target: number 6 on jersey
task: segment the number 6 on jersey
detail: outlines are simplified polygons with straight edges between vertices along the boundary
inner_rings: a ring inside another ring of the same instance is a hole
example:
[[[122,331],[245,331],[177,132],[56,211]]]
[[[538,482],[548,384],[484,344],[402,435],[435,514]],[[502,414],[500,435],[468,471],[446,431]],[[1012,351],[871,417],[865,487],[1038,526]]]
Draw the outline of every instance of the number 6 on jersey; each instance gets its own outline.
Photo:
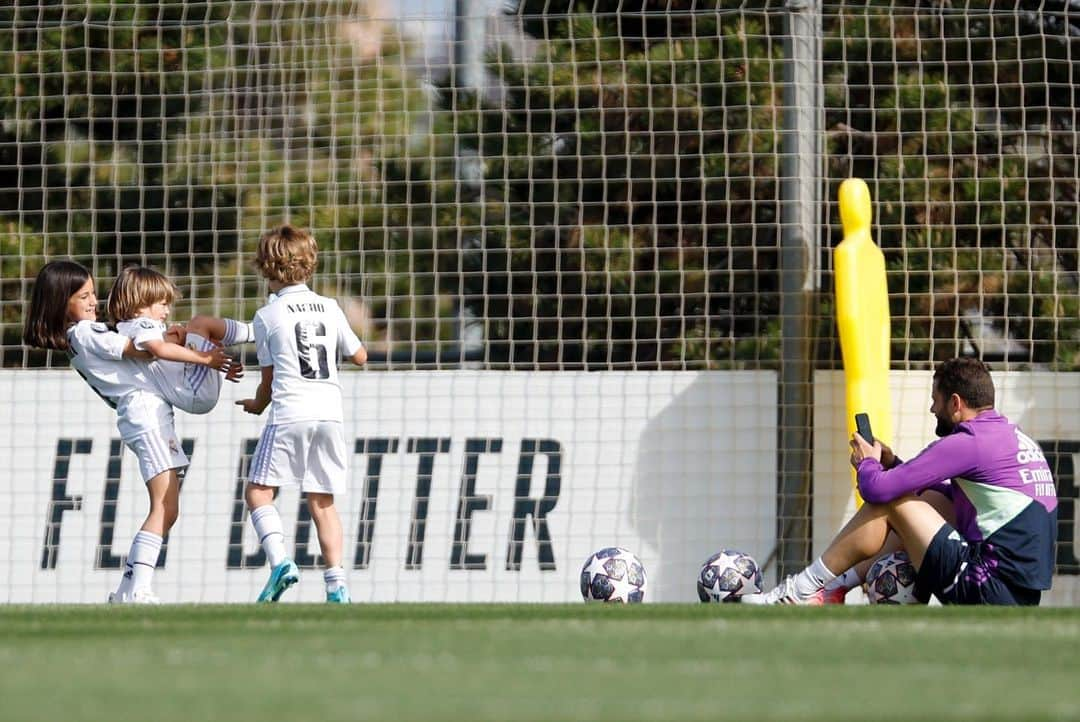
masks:
[[[302,320],[296,323],[294,328],[301,374],[304,379],[328,379],[329,375],[327,341],[324,324],[318,321]]]

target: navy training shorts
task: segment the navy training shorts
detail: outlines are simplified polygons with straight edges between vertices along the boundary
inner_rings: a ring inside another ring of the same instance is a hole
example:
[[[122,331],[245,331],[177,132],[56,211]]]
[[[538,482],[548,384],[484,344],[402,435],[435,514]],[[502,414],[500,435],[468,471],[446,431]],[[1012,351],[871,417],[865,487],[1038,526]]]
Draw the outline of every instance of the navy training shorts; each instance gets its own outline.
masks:
[[[937,532],[927,548],[923,561],[916,575],[915,596],[925,604],[933,594],[944,604],[973,605],[979,604],[1019,606],[1035,606],[1039,604],[1041,591],[1012,586],[997,576],[992,564],[983,559],[983,544],[965,540],[956,529],[946,523]]]

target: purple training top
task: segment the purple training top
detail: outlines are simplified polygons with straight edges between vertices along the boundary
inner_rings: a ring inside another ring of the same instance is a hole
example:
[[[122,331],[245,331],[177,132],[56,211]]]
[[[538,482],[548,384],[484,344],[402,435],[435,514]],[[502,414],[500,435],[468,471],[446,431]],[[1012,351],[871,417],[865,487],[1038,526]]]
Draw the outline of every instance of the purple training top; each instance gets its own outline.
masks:
[[[914,458],[886,471],[878,460],[866,458],[859,463],[857,471],[858,487],[863,499],[872,503],[885,503],[909,494],[917,493],[951,479],[952,483],[944,488],[954,502],[958,530],[968,542],[979,543],[984,555],[992,555],[997,561],[998,574],[1008,582],[1030,589],[1049,589],[1054,563],[1054,543],[1056,538],[1057,496],[1052,473],[1038,444],[993,409],[955,426],[952,433],[934,442]]]

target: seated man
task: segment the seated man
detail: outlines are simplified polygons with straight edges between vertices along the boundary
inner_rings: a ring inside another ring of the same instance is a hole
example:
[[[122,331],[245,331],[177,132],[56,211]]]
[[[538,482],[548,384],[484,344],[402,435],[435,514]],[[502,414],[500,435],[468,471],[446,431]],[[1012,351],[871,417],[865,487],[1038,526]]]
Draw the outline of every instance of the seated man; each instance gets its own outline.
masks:
[[[1050,589],[1057,527],[1057,496],[1051,472],[1038,445],[994,409],[994,385],[986,365],[974,358],[954,358],[940,364],[934,372],[931,412],[937,419],[937,440],[908,462],[901,462],[877,441],[872,446],[856,433],[851,439],[851,462],[857,471],[858,488],[865,502],[813,564],[767,593],[743,596],[744,604],[823,604],[827,586],[837,576],[832,570],[844,571],[902,545],[917,570],[915,595],[925,603],[932,594],[945,604],[1039,605],[1042,590]]]

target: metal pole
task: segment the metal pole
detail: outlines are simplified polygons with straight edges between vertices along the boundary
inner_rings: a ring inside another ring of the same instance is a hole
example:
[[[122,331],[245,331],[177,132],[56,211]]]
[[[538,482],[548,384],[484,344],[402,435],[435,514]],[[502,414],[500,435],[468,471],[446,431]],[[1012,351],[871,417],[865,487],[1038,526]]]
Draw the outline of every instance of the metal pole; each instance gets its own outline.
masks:
[[[475,94],[478,107],[486,86],[484,59],[488,9],[482,0],[454,0],[454,40],[451,59],[452,67],[451,85],[453,94],[455,175],[459,213],[465,198],[482,198],[484,181],[481,163],[476,151],[462,148],[461,132],[458,121],[467,106],[462,100],[468,95]],[[480,252],[478,239],[464,237],[460,222],[457,236],[458,258],[458,288],[457,292],[454,347],[458,367],[464,367],[468,360],[476,361],[476,324],[468,324],[471,317],[464,303],[464,278],[462,265],[466,254]]]
[[[484,55],[486,40],[486,30],[487,16],[484,4],[478,0],[454,0],[454,44],[452,58],[455,76],[454,87],[472,90],[482,90],[485,84],[484,73]]]
[[[821,179],[821,46],[822,31],[820,0],[787,0],[784,77],[784,121],[781,176],[781,363],[778,394],[777,560],[779,578],[798,571],[810,561],[812,496],[813,351],[812,326],[814,294],[819,285],[818,256],[820,244],[819,214]]]

